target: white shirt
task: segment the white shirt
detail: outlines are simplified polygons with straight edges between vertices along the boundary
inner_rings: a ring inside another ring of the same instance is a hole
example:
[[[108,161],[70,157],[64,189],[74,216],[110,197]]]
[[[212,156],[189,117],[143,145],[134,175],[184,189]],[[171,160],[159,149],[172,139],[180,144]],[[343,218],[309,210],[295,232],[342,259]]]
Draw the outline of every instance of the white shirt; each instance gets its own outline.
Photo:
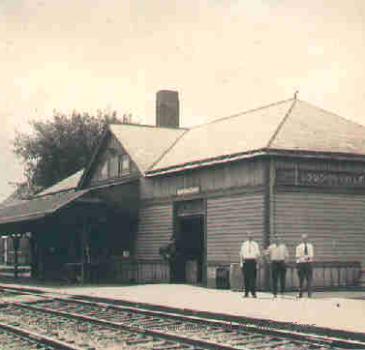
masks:
[[[259,247],[257,243],[254,241],[250,241],[246,240],[248,241],[243,242],[241,246],[240,255],[240,262],[241,268],[243,265],[243,260],[250,259],[257,259],[260,255]]]
[[[267,252],[269,254],[271,262],[272,261],[287,261],[289,257],[288,249],[287,249],[286,245],[282,243],[278,245],[274,243],[275,244],[272,244],[268,247]]]
[[[314,253],[313,245],[312,244],[307,242],[306,244],[307,246],[307,254],[305,254],[305,243],[303,242],[296,247],[296,262],[298,263],[309,262],[313,261]]]

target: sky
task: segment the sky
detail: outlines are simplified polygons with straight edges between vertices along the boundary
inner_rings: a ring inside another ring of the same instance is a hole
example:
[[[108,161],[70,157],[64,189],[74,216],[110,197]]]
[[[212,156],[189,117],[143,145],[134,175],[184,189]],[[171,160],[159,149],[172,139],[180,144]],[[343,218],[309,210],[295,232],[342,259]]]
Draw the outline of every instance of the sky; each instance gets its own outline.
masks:
[[[120,114],[131,113],[136,122],[155,124],[155,93],[162,88],[179,90],[181,126],[190,126],[266,104],[292,97],[297,89],[301,99],[365,125],[365,0],[171,0],[0,0],[0,201],[14,190],[14,182],[23,181],[23,166],[12,152],[12,142],[17,132],[32,132],[28,121],[49,119],[54,111],[68,113],[73,110],[84,112],[94,112],[98,109],[115,110]]]

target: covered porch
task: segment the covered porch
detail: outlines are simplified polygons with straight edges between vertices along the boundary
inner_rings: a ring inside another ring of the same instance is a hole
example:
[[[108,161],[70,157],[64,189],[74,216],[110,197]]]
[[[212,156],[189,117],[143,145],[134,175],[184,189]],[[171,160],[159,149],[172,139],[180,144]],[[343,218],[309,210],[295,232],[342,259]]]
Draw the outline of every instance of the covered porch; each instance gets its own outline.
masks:
[[[129,259],[133,248],[133,240],[138,210],[138,183],[130,183],[117,186],[96,188],[76,191],[66,191],[22,201],[14,205],[0,209],[0,230],[2,234],[11,237],[15,251],[15,256],[18,256],[19,241],[25,236],[29,241],[30,269],[32,279],[40,281],[50,281],[65,283],[105,283],[114,281],[116,266]],[[18,277],[18,258],[14,260],[14,277]]]

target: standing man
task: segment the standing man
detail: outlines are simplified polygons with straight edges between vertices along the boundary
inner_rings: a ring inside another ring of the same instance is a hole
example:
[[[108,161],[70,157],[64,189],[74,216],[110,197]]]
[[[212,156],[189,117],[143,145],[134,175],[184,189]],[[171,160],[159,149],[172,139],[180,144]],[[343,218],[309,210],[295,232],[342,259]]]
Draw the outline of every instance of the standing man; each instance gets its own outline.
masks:
[[[278,280],[280,280],[280,292],[282,295],[285,291],[286,269],[286,264],[288,260],[289,256],[288,250],[285,244],[281,242],[278,236],[275,236],[272,244],[271,244],[266,251],[267,256],[268,255],[271,262],[272,283],[273,291],[273,296],[276,297],[278,289]]]
[[[177,259],[176,242],[174,236],[171,236],[167,245],[164,246],[159,249],[159,252],[163,259],[168,262],[169,266],[170,276],[170,283],[176,282],[176,257]]]
[[[307,235],[303,233],[301,242],[296,248],[296,255],[297,269],[299,280],[299,293],[298,297],[301,298],[303,293],[303,287],[304,279],[306,280],[307,286],[308,297],[311,297],[312,293],[312,276],[313,272],[312,268],[312,264],[314,253],[313,245],[307,241]]]
[[[257,260],[260,256],[259,246],[256,242],[252,240],[252,234],[249,232],[247,232],[247,240],[242,243],[240,253],[240,265],[243,273],[245,288],[245,292],[244,296],[248,297],[250,292],[255,299],[256,297],[256,287],[257,265]]]

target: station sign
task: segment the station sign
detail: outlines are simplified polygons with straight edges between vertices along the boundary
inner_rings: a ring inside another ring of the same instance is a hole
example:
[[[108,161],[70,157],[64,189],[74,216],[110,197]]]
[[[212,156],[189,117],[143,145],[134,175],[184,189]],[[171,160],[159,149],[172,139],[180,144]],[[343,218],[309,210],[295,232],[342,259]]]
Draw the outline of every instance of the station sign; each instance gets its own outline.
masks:
[[[276,172],[276,183],[286,185],[309,186],[313,186],[333,188],[365,188],[365,173],[336,172],[330,171],[318,171],[312,170],[278,169]]]

